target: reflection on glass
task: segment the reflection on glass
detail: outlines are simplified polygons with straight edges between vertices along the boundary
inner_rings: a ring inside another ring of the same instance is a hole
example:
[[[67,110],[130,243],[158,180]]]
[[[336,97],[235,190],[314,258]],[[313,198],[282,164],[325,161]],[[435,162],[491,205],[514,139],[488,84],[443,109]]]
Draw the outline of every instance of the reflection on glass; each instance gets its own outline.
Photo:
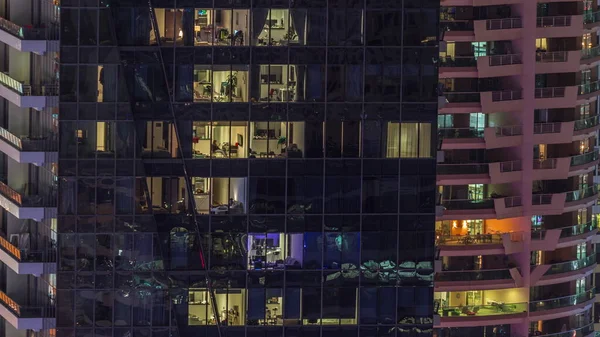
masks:
[[[173,178],[153,177],[148,177],[138,183],[136,193],[139,197],[138,208],[141,213],[182,213],[186,211],[186,186],[184,177]]]
[[[239,46],[248,45],[248,40],[246,37],[249,31],[249,10],[244,10],[238,9],[234,10],[226,9],[197,9],[194,10],[194,45],[198,46],[209,45],[228,45]]]
[[[248,257],[248,270],[254,270],[291,269],[301,269],[303,258],[303,234],[294,234],[272,233],[265,234],[253,233],[249,233],[247,241]]]
[[[304,29],[305,13],[298,11],[297,16],[291,17],[289,9],[255,9],[253,12],[253,22],[254,35],[259,34],[252,37],[257,39],[255,45],[262,46],[277,46],[286,45],[290,43],[296,43],[300,42],[299,35],[303,35]]]
[[[230,214],[244,214],[247,203],[247,178],[216,178],[192,177],[193,192],[196,210],[199,214],[215,214],[219,215]]]
[[[142,143],[142,157],[165,158],[177,158],[179,149],[177,137],[174,126],[171,122],[165,121],[147,121],[144,127],[138,127],[138,138]]]

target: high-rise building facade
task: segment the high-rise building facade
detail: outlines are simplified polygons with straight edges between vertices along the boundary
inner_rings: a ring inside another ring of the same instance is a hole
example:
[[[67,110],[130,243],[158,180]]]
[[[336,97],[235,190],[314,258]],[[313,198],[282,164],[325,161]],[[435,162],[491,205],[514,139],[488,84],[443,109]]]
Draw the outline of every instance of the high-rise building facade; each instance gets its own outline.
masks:
[[[600,59],[597,34],[600,23],[596,1],[540,0],[444,0],[441,9],[443,40],[439,62],[440,84],[446,103],[438,109],[438,125],[444,160],[438,167],[437,185],[442,200],[435,227],[441,265],[435,284],[435,297],[441,318],[438,333],[439,337],[504,336],[594,336],[593,304],[595,299],[593,272],[596,266],[595,244],[598,238],[594,212],[599,193],[594,178],[598,163],[597,136],[598,124],[598,66]]]
[[[439,2],[430,0],[216,0],[62,0],[60,8],[60,60],[56,299],[56,337],[274,336],[431,336],[433,332],[433,282],[435,195],[438,30]]]

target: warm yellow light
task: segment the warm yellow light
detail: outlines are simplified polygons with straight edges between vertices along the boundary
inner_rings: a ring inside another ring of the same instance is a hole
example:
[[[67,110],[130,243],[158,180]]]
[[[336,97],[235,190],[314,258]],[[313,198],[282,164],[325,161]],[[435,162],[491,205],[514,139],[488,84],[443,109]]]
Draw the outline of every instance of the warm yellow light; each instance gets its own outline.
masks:
[[[457,222],[455,219],[452,224],[453,228],[457,228]]]
[[[465,220],[463,220],[462,225],[463,228],[467,228],[467,221]]]

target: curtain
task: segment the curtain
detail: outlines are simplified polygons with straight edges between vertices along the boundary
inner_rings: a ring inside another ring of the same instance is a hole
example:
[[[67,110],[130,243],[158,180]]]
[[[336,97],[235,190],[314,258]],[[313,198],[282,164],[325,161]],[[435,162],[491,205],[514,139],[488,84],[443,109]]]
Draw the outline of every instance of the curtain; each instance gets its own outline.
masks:
[[[304,89],[305,81],[305,66],[301,65],[297,65],[295,66],[296,76],[296,101],[305,101],[305,87]]]
[[[253,45],[257,45],[258,39],[263,29],[267,19],[269,13],[269,9],[260,8],[256,8],[251,12],[253,13],[252,18],[252,39]]]
[[[103,102],[115,102],[116,100],[117,78],[117,65],[106,65],[101,69],[100,80],[103,87]]]
[[[351,101],[360,100],[362,96],[363,89],[362,80],[363,75],[362,74],[362,67],[359,65],[350,65],[346,67],[346,98]]]
[[[419,123],[400,123],[400,157],[405,158],[418,158]]]
[[[294,28],[298,37],[299,44],[305,45],[305,41],[306,19],[306,9],[290,9],[290,16],[291,16]]]
[[[427,158],[431,157],[431,123],[419,123],[419,158]]]
[[[387,131],[387,140],[386,153],[386,157],[391,158],[395,158],[399,157],[400,137],[400,124],[392,122],[388,124]]]
[[[148,8],[137,8],[133,10],[135,14],[135,19],[133,23],[134,27],[134,45],[148,45],[150,41],[150,33],[152,29],[150,18],[150,13]]]

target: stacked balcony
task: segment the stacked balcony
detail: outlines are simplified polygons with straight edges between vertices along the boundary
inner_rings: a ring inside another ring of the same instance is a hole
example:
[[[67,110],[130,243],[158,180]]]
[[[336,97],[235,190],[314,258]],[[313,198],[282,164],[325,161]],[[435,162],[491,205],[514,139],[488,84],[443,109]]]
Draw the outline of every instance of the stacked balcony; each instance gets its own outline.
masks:
[[[50,51],[58,51],[58,25],[52,25],[49,27],[42,26],[38,27],[25,26],[21,26],[4,18],[0,18],[0,42],[1,42],[17,50],[24,52],[31,52],[42,55]]]

